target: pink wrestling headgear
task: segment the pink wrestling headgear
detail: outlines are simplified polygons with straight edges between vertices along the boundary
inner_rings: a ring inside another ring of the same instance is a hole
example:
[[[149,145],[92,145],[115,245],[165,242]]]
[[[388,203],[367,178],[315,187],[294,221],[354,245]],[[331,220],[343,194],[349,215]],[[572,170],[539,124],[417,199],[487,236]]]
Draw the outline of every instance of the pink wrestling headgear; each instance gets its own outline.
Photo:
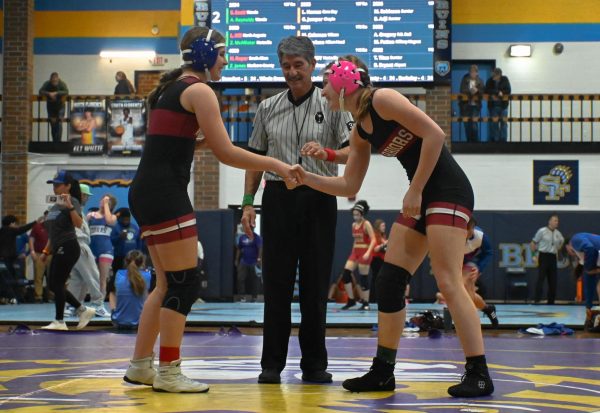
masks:
[[[340,61],[332,65],[328,71],[329,75],[328,80],[335,92],[339,94],[340,110],[344,111],[344,95],[349,95],[355,92],[360,86],[364,86],[363,82],[360,79],[360,72],[364,72],[364,70],[358,67],[352,62],[343,60],[345,61]]]

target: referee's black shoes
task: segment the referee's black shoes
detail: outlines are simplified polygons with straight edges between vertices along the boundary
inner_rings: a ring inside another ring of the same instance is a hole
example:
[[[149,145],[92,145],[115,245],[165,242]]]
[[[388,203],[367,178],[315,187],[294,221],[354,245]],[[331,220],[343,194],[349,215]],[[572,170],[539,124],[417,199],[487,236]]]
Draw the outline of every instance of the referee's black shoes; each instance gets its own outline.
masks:
[[[302,380],[306,382],[317,383],[332,383],[332,374],[331,374],[324,370],[318,370],[314,371],[304,371],[302,375]]]
[[[258,383],[263,384],[280,384],[281,382],[280,373],[278,370],[274,369],[263,369],[261,373],[258,377]]]

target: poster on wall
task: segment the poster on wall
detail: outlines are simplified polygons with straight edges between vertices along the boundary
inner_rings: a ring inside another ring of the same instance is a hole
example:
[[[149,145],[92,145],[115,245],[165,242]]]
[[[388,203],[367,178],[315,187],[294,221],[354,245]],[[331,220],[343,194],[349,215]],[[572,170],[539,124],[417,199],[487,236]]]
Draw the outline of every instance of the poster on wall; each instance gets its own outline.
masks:
[[[92,193],[83,209],[84,214],[87,214],[91,209],[99,207],[100,201],[105,195],[110,194],[116,197],[117,203],[115,210],[123,207],[128,208],[128,195],[129,187],[135,175],[136,170],[69,170],[73,177],[81,183],[89,185]]]
[[[106,143],[106,113],[104,100],[80,100],[74,99],[71,103],[69,135],[68,136],[69,140],[72,144],[71,155],[96,155],[105,153]]]
[[[579,205],[578,179],[578,160],[558,160],[554,161],[542,160],[533,160],[533,195],[534,205]]]
[[[146,127],[145,106],[145,101],[140,99],[109,100],[108,107],[108,154],[114,156],[125,156],[140,155],[142,151],[145,140]]]

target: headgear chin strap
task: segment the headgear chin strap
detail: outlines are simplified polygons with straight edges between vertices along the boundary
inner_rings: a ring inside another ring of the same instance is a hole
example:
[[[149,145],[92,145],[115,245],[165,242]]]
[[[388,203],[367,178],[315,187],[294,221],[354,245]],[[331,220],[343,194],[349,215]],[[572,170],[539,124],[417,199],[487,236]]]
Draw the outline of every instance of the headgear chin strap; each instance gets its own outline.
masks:
[[[359,87],[364,86],[363,82],[360,79],[360,73],[365,71],[361,68],[357,67],[353,62],[343,60],[332,65],[328,71],[329,75],[328,80],[335,92],[339,94],[340,111],[344,111],[344,95],[350,95],[356,91]]]
[[[225,46],[225,43],[216,43],[210,38],[214,30],[210,29],[209,30],[206,38],[198,38],[192,42],[189,49],[182,50],[182,58],[185,66],[190,66],[197,71],[204,71],[207,77],[210,82],[211,78],[209,70],[215,65],[219,54],[218,49]]]

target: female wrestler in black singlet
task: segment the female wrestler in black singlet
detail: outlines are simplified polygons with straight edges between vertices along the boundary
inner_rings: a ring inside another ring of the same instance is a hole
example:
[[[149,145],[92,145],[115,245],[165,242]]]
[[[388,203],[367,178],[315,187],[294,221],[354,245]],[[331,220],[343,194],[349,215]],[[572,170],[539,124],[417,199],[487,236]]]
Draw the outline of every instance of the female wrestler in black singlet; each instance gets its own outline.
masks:
[[[184,63],[183,68],[164,74],[157,88],[148,97],[150,112],[148,132],[143,154],[129,193],[130,209],[139,224],[157,273],[156,287],[145,302],[139,325],[134,355],[123,379],[129,383],[152,385],[154,390],[169,392],[207,392],[209,386],[189,379],[180,372],[180,348],[187,315],[199,294],[199,277],[197,267],[197,234],[195,214],[187,192],[195,146],[198,141],[203,141],[221,162],[234,167],[251,170],[267,170],[276,172],[290,183],[291,167],[275,159],[253,154],[233,145],[223,124],[217,97],[206,82],[220,79],[222,70],[227,63],[225,56],[225,40],[221,34],[207,28],[194,27],[185,34],[180,44]],[[160,332],[159,372],[153,368],[153,347]]]
[[[489,395],[493,392],[493,384],[487,368],[479,319],[476,309],[463,286],[461,273],[467,225],[474,205],[473,192],[468,179],[444,145],[445,134],[435,122],[398,92],[390,89],[371,89],[367,66],[354,56],[347,56],[331,67],[327,86],[322,90],[332,109],[349,110],[357,123],[350,136],[350,149],[343,177],[324,177],[304,172],[300,166],[295,167],[301,175],[299,181],[320,191],[341,196],[352,196],[359,191],[368,167],[372,144],[382,155],[397,158],[406,170],[411,185],[404,197],[402,211],[392,228],[384,263],[377,277],[378,329],[378,346],[371,370],[364,376],[344,381],[343,387],[351,391],[389,391],[395,388],[394,368],[395,358],[405,319],[405,287],[428,252],[438,286],[446,298],[466,359],[466,371],[460,383],[449,388],[449,394],[456,397],[473,397]]]

